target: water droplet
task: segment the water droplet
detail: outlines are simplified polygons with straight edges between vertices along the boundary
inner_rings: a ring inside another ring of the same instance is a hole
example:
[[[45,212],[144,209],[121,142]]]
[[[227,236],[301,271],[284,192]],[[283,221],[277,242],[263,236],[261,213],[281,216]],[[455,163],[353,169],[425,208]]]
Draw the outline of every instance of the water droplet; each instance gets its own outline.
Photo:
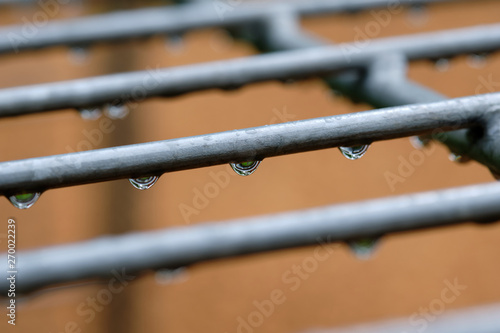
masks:
[[[441,72],[445,72],[445,71],[449,70],[450,66],[450,60],[445,58],[441,58],[434,61],[434,65],[437,70]]]
[[[408,13],[408,20],[412,26],[416,27],[420,27],[425,25],[428,22],[429,16],[425,7],[426,6],[418,5],[413,5],[409,8]]]
[[[373,254],[378,244],[379,238],[365,238],[356,240],[350,241],[349,240],[348,244],[351,250],[357,258],[365,260],[370,258]]]
[[[34,205],[34,204],[39,198],[41,194],[42,193],[36,192],[34,193],[25,193],[9,196],[10,201],[16,208],[21,209],[27,209]]]
[[[233,163],[230,164],[232,168],[238,175],[243,176],[248,176],[254,173],[258,167],[260,165],[261,161],[247,161],[249,162]]]
[[[129,179],[130,183],[137,189],[142,190],[146,190],[152,187],[158,181],[159,177],[155,176],[149,176],[145,177],[133,178]]]
[[[411,145],[416,149],[422,149],[426,147],[431,143],[431,139],[427,137],[421,136],[413,136],[409,138]]]
[[[187,268],[185,267],[178,267],[180,268],[172,269],[160,269],[156,271],[155,278],[156,282],[162,284],[168,284],[181,283],[187,281],[189,277],[187,273]]]
[[[458,163],[466,163],[472,161],[470,160],[472,159],[467,156],[462,155],[451,152],[449,155],[449,157],[450,161]]]
[[[90,52],[89,51],[86,47],[76,46],[75,47],[71,47],[69,53],[69,58],[71,62],[77,65],[81,65],[85,63],[88,60]]]
[[[116,103],[118,104],[111,104],[107,105],[105,112],[107,116],[111,119],[124,119],[129,113],[129,109],[127,105],[120,103]]]
[[[467,61],[468,65],[474,68],[481,68],[485,66],[487,62],[487,54],[483,53],[475,53],[477,54],[472,54],[467,57]]]
[[[178,34],[172,34],[166,37],[166,46],[168,50],[172,53],[178,54],[184,50],[184,44],[182,35]]]
[[[344,156],[348,159],[351,160],[356,160],[364,156],[370,146],[371,145],[358,145],[360,146],[344,147],[339,147],[339,149],[343,155]]]
[[[102,110],[98,107],[90,107],[86,108],[82,108],[78,109],[78,113],[79,112],[82,119],[89,120],[96,120],[100,118],[102,114]]]

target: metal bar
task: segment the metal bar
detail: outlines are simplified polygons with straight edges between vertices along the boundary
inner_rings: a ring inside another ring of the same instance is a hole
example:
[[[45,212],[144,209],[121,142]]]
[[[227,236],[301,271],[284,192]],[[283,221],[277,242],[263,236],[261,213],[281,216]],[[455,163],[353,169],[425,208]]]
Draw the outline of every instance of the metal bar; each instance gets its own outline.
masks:
[[[387,0],[311,0],[309,1],[285,1],[250,4],[235,4],[234,7],[226,3],[221,6],[217,1],[201,1],[179,5],[116,12],[69,20],[54,21],[39,27],[34,25],[34,29],[26,24],[6,27],[0,30],[0,53],[17,52],[23,50],[36,49],[60,45],[83,45],[91,43],[143,37],[159,34],[178,33],[195,29],[211,27],[225,27],[254,22],[266,16],[271,7],[285,7],[291,9],[299,15],[322,15],[332,13],[365,10],[372,8],[394,6],[394,2]],[[396,5],[402,6],[454,1],[459,0],[399,0]]]
[[[500,93],[463,98],[436,103],[397,107],[285,123],[184,138],[74,153],[12,161],[0,163],[0,194],[11,195],[21,191],[43,191],[48,189],[124,178],[132,178],[148,175],[160,175],[165,172],[183,170],[233,162],[260,160],[269,157],[341,146],[349,146],[425,133],[437,128],[444,130],[478,126],[492,113],[499,111]]]
[[[482,222],[494,221],[500,218],[500,183],[490,183],[459,188],[379,199],[273,215],[241,219],[230,221],[128,234],[120,236],[104,237],[79,243],[20,252],[16,285],[16,292],[26,292],[47,286],[90,278],[104,278],[112,275],[113,271],[135,274],[146,270],[187,266],[202,261],[329,242],[342,241],[392,233],[454,224],[471,221]],[[0,290],[7,290],[10,282],[5,278],[0,278]],[[0,261],[2,276],[7,274],[7,261]]]
[[[434,317],[432,320],[421,320],[411,321],[411,317],[388,321],[357,325],[352,327],[329,329],[312,330],[306,331],[309,333],[403,333],[401,332],[412,333],[422,332],[431,333],[496,333],[500,332],[500,304],[491,304],[456,310],[448,310],[444,313]]]
[[[386,107],[419,103],[428,103],[446,100],[446,97],[429,89],[409,80],[406,76],[408,59],[406,54],[391,52],[389,47],[385,52],[380,52],[373,57],[370,63],[360,70],[352,70],[344,72],[339,75],[327,77],[325,80],[329,86],[346,94],[354,100],[366,102],[376,107]],[[500,132],[500,118],[492,115],[489,121],[485,121],[481,129],[474,131],[465,129],[459,130],[457,126],[453,131],[443,133],[442,129],[438,129],[433,138],[444,144],[455,153],[475,160],[487,166],[495,176],[500,174],[500,146],[498,142],[498,132]],[[268,51],[279,51],[315,47],[326,43],[302,32],[296,16],[292,12],[275,12],[264,22],[254,28],[260,30],[254,43]]]
[[[269,54],[226,61],[220,61],[195,65],[110,75],[85,79],[20,87],[8,88],[0,90],[0,117],[5,117],[66,108],[79,108],[114,103],[121,100],[141,100],[148,97],[159,96],[171,96],[195,91],[215,88],[232,89],[251,83],[273,80],[283,80],[296,77],[303,77],[326,74],[356,68],[364,68],[380,53],[400,53],[410,60],[446,57],[465,53],[494,51],[500,47],[500,24],[494,24],[469,28],[372,40],[364,49],[355,44],[341,44],[337,46],[327,46]]]

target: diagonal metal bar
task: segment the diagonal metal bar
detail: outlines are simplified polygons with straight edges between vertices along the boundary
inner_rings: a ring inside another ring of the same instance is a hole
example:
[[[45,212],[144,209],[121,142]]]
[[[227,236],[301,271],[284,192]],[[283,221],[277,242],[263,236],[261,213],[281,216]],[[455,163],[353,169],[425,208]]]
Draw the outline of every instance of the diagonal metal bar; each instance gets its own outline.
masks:
[[[304,77],[338,72],[356,68],[365,68],[378,55],[388,53],[398,53],[411,60],[446,57],[462,54],[493,51],[500,48],[500,24],[474,27],[400,37],[395,37],[372,40],[369,45],[360,49],[356,43],[311,48],[304,50],[295,50],[232,60],[177,67],[118,74],[70,81],[2,89],[0,91],[0,117],[5,117],[58,109],[88,107],[130,100],[141,100],[148,97],[161,96],[171,96],[196,91],[215,88],[232,89],[248,84],[270,80],[282,80],[298,77]]]
[[[396,107],[285,123],[184,138],[74,153],[12,161],[0,163],[0,193],[8,195],[21,191],[43,191],[48,189],[123,178],[138,177],[146,175],[160,175],[165,172],[183,170],[233,162],[260,160],[269,157],[341,146],[349,146],[425,133],[437,128],[444,130],[480,126],[491,114],[499,111],[500,93],[463,98],[436,103]],[[498,160],[498,156],[491,156],[491,160]]]
[[[186,227],[172,228],[97,239],[74,244],[51,247],[19,253],[18,273],[16,283],[16,292],[26,292],[47,286],[90,278],[105,278],[117,271],[133,274],[152,269],[181,267],[208,260],[330,242],[350,240],[359,238],[454,224],[471,221],[488,222],[500,219],[500,183],[485,184],[339,205],[280,214]],[[7,290],[10,282],[5,278],[0,278],[0,290]],[[0,262],[1,277],[7,274],[7,260]]]
[[[6,53],[62,45],[83,45],[92,43],[151,36],[159,34],[180,33],[189,30],[212,27],[229,27],[254,22],[266,16],[271,7],[285,7],[301,16],[320,15],[342,12],[350,12],[370,9],[380,7],[393,7],[452,1],[456,2],[460,0],[399,0],[395,3],[388,0],[320,0],[296,1],[279,1],[251,4],[238,3],[233,6],[226,3],[221,4],[216,1],[200,1],[179,5],[116,12],[69,20],[55,21],[39,26],[35,24],[27,25],[10,26],[0,29],[0,53]],[[14,3],[10,0],[4,0],[0,3]]]
[[[308,333],[403,333],[401,332],[412,333],[422,332],[431,333],[495,333],[500,332],[500,304],[491,304],[456,310],[450,310],[433,318],[433,320],[420,320],[412,321],[408,318],[358,325],[352,327],[329,329],[309,330]]]

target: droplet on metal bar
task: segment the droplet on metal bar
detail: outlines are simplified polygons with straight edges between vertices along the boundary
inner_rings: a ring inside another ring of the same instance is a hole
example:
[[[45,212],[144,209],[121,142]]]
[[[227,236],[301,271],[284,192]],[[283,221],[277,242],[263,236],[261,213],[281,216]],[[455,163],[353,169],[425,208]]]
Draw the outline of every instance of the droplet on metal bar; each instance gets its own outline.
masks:
[[[89,52],[88,48],[80,46],[75,46],[70,48],[69,53],[69,58],[71,62],[77,65],[81,65],[85,63],[89,58],[89,56],[90,52]]]
[[[160,177],[154,176],[149,176],[145,177],[133,178],[129,179],[130,183],[137,189],[142,190],[146,190],[150,188],[154,185],[155,185],[159,178]]]
[[[378,244],[379,238],[364,238],[362,239],[354,240],[348,242],[348,245],[355,256],[359,259],[367,260],[367,259],[371,258]]]
[[[467,62],[470,67],[477,68],[481,68],[485,66],[487,62],[487,54],[485,53],[476,53],[474,54],[470,54],[467,58]]]
[[[127,105],[122,103],[118,103],[116,104],[110,104],[106,106],[105,112],[108,117],[112,119],[124,119],[129,113],[129,109]]]
[[[339,147],[339,149],[343,155],[345,157],[350,160],[356,160],[364,156],[370,146],[371,145],[357,145],[359,146],[345,147]]]
[[[409,138],[411,145],[416,149],[422,149],[426,147],[431,143],[431,139],[421,136],[413,136]]]
[[[449,70],[450,66],[450,60],[446,58],[441,58],[434,61],[434,65],[437,70],[441,72],[445,72],[445,71]]]
[[[36,192],[32,193],[24,193],[13,195],[8,198],[10,201],[16,208],[21,209],[27,209],[33,206],[35,203],[39,198],[41,194],[42,193]]]
[[[184,43],[182,35],[178,34],[171,34],[166,37],[166,46],[168,50],[172,53],[178,54],[184,50]]]
[[[243,176],[248,176],[254,173],[258,167],[260,165],[261,161],[247,161],[249,162],[233,163],[230,164],[232,168],[238,175]]]
[[[189,277],[187,270],[187,267],[180,267],[173,269],[160,269],[156,271],[155,275],[155,279],[157,283],[162,284],[168,284],[181,283],[187,281]]]
[[[450,161],[458,163],[466,163],[471,161],[471,160],[468,156],[457,154],[453,152],[450,152],[449,157]]]
[[[423,26],[428,22],[429,18],[429,16],[426,7],[422,5],[411,5],[408,11],[408,20],[412,26],[418,27],[422,27]]]
[[[95,120],[99,119],[102,115],[102,111],[101,108],[97,107],[88,107],[86,108],[82,108],[78,109],[78,113],[79,112],[82,119],[89,120]]]

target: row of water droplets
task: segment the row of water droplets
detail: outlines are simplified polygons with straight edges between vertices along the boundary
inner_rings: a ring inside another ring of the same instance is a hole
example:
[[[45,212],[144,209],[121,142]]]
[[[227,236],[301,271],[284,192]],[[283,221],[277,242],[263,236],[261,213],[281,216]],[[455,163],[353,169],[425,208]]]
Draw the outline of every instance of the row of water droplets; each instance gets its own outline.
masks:
[[[92,107],[88,107],[77,109],[82,119],[89,120],[96,120],[100,118],[104,113],[108,118],[113,119],[123,119],[129,114],[129,110],[128,106],[124,103],[115,103],[111,104],[108,104],[103,107],[98,107],[96,106]]]
[[[470,67],[479,69],[486,66],[489,53],[474,53],[467,56],[467,63]],[[435,68],[440,72],[444,72],[449,70],[451,66],[451,58],[439,58],[433,60]]]
[[[25,193],[23,193],[12,195],[8,197],[10,201],[16,208],[23,209],[27,209],[33,206],[35,202],[39,199],[41,192]],[[254,173],[262,162],[260,161],[245,161],[247,162],[234,163],[230,163],[230,165],[237,174],[241,176],[248,176]],[[155,185],[160,176],[156,176],[146,176],[134,178],[130,178],[129,181],[134,188],[141,190],[146,190]],[[370,145],[361,145],[363,146],[341,147],[339,149],[345,157],[351,160],[355,160],[358,159],[364,155]]]

